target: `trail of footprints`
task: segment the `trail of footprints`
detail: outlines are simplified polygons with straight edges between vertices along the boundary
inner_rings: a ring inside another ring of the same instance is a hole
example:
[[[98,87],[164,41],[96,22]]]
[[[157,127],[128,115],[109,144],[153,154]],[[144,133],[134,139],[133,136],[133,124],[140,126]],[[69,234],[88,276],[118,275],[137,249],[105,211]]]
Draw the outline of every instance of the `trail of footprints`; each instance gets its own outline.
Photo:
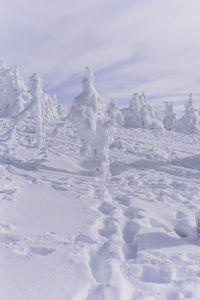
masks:
[[[130,197],[122,197],[122,196],[112,199],[111,195],[106,187],[102,187],[101,189],[97,189],[94,193],[94,198],[99,199],[100,203],[96,208],[100,213],[100,221],[98,220],[96,232],[99,237],[98,240],[97,245],[94,245],[89,255],[89,266],[94,279],[97,285],[89,291],[87,300],[96,299],[122,299],[123,295],[123,286],[121,288],[120,286],[122,279],[118,280],[116,279],[122,277],[121,270],[121,265],[127,260],[137,258],[138,247],[137,234],[139,232],[140,228],[139,224],[132,219],[140,217],[140,210],[131,206],[131,202]],[[128,291],[124,291],[126,295]],[[127,282],[126,284],[126,290],[127,288]]]

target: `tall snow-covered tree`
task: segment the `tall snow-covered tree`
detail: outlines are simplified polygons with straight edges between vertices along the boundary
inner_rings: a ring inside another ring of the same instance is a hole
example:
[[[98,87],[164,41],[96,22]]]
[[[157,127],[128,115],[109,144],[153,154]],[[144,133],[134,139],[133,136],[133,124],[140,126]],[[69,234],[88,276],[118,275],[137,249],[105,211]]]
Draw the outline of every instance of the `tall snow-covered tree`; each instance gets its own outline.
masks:
[[[96,129],[96,124],[98,116],[104,116],[105,112],[105,106],[103,101],[96,90],[94,86],[94,73],[90,67],[86,67],[85,75],[82,81],[82,90],[81,94],[76,97],[73,101],[70,114],[72,122],[76,125],[81,141],[82,145],[80,150],[82,155],[85,155],[91,157],[91,142],[94,138]]]
[[[17,67],[8,69],[2,61],[0,64],[0,117],[6,117],[15,116],[30,102],[31,98],[31,97],[26,88],[21,77],[20,78],[19,72]]]
[[[22,145],[34,148],[44,149],[46,146],[47,135],[54,130],[56,126],[56,122],[59,118],[57,107],[57,100],[56,96],[52,96],[47,94],[43,91],[42,80],[37,74],[33,74],[30,79],[30,89],[29,91],[31,99],[34,104],[33,110],[30,115],[24,120],[19,125],[17,129],[19,143]]]
[[[183,116],[179,119],[177,120],[176,125],[176,131],[177,131],[190,134],[191,133],[195,133],[199,134],[200,132],[200,117],[198,112],[197,109],[194,108],[193,97],[192,93],[190,93],[187,100],[185,102],[185,110]]]
[[[104,102],[99,95],[94,85],[94,76],[93,72],[91,68],[87,67],[82,83],[82,91],[80,95],[75,98],[72,104],[70,114],[72,123],[74,123],[77,128],[78,134],[80,138],[81,142],[81,147],[80,152],[85,158],[85,160],[90,162],[90,167],[95,170],[94,173],[100,175],[107,175],[109,167],[108,150],[110,139],[111,132],[110,129],[112,122],[108,122],[108,119],[105,114],[105,106]]]
[[[31,96],[27,90],[25,85],[20,75],[17,67],[8,69],[3,62],[0,62],[0,141],[8,141],[12,143],[15,141],[12,139],[16,137],[16,129],[19,123],[23,120],[27,118],[32,111],[35,103],[31,100]]]
[[[176,115],[173,110],[173,103],[171,102],[165,102],[165,114],[163,120],[163,124],[166,130],[170,131],[175,129],[176,121]]]

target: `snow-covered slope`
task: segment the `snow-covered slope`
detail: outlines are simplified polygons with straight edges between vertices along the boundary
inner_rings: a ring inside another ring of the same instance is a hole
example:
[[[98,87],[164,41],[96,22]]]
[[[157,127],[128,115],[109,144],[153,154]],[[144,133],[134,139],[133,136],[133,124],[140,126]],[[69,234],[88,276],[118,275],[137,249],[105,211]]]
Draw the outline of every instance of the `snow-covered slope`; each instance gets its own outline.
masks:
[[[197,239],[195,215],[200,207],[200,136],[155,130],[118,128],[116,133],[117,139],[121,141],[119,148],[117,142],[110,148],[111,170],[112,176],[106,178],[88,177],[80,163],[78,139],[68,136],[62,144],[54,141],[54,146],[48,146],[47,155],[38,154],[37,149],[27,149],[19,145],[10,147],[0,144],[0,167],[0,197],[1,201],[0,218],[0,299],[5,300],[152,300],[161,300],[200,299],[200,246]]]

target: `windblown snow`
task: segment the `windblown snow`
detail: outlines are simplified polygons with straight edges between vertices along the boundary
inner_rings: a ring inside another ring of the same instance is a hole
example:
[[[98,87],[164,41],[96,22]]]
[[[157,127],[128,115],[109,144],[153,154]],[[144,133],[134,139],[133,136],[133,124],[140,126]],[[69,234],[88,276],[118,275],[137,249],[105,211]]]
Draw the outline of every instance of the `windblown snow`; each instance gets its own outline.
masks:
[[[0,198],[0,299],[5,300],[166,300],[200,299],[200,212],[200,129],[199,114],[194,105],[191,93],[186,101],[184,115],[177,119],[171,103],[168,102],[162,119],[144,94],[135,93],[129,107],[120,109],[112,98],[107,111],[103,100],[94,87],[94,75],[91,68],[87,68],[83,81],[81,94],[74,99],[71,107],[57,103],[56,97],[48,95],[43,91],[41,79],[35,74],[31,77],[30,89],[26,88],[17,69],[9,69],[2,63],[0,69]]]

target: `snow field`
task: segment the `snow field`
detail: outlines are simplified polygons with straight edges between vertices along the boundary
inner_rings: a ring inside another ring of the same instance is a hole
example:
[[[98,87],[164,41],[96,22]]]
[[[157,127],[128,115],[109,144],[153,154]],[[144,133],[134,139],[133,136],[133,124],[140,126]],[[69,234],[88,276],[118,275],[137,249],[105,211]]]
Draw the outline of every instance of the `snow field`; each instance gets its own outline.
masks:
[[[145,94],[135,93],[128,108],[120,110],[112,100],[106,112],[104,103],[94,86],[94,75],[91,68],[87,68],[82,83],[82,93],[75,98],[71,108],[58,105],[55,96],[50,96],[44,93],[40,79],[35,73],[31,78],[31,90],[27,90],[16,69],[8,69],[1,63],[0,70],[0,95],[6,102],[1,102],[0,167],[0,299],[5,300],[97,300],[157,300],[164,299],[168,300],[199,299],[200,285],[199,221],[194,218],[199,215],[200,184],[200,155],[199,114],[194,107],[191,93],[186,103],[184,115],[177,121],[171,104],[167,104],[163,124],[159,113],[148,102]]]

